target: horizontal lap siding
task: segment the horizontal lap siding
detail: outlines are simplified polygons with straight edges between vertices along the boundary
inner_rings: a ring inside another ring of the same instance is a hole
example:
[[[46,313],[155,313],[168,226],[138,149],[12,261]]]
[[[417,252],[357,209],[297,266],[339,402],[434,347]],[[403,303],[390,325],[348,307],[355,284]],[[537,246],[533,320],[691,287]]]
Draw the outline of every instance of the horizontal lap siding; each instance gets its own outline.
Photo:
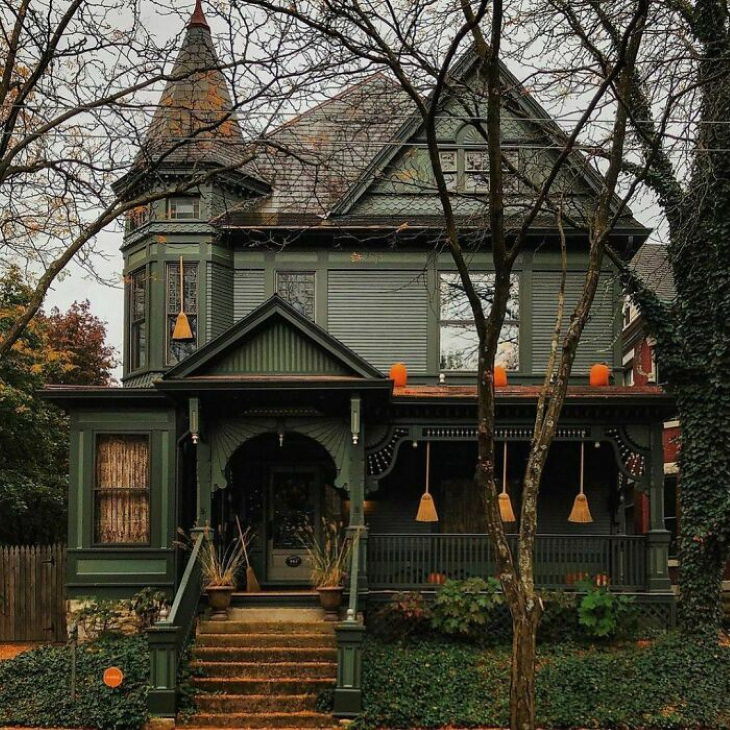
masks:
[[[589,318],[576,354],[573,370],[574,374],[586,374],[593,363],[598,362],[613,363],[616,318],[620,316],[620,304],[614,296],[613,277],[605,273],[601,278]],[[546,366],[555,323],[557,300],[560,284],[560,271],[533,271],[533,297],[531,310],[533,337],[533,373],[542,374]],[[568,272],[566,282],[566,303],[563,321],[563,332],[569,323],[572,310],[580,295],[584,280],[584,274],[580,272]]]
[[[425,373],[427,369],[428,312],[429,301],[424,272],[420,271],[353,271],[331,270],[328,279],[328,328],[330,333],[381,370],[387,371],[392,362],[404,361],[412,374]]]
[[[233,323],[233,270],[212,262],[207,264],[208,274],[207,299],[206,303],[208,339],[213,339],[230,327]]]
[[[238,321],[251,312],[254,308],[262,303],[265,297],[264,288],[264,271],[261,269],[239,269],[234,272],[234,278],[233,287],[234,291],[233,306],[233,311],[234,321]]]

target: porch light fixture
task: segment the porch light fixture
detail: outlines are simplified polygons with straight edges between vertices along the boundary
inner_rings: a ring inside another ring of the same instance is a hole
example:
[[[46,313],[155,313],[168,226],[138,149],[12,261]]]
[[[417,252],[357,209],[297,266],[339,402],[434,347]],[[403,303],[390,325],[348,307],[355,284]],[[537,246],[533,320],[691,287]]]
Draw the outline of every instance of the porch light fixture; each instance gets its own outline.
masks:
[[[438,522],[438,516],[433,498],[429,491],[430,473],[430,441],[426,441],[426,468],[425,491],[421,498],[417,514],[415,519],[419,522]]]
[[[584,493],[584,458],[585,444],[581,441],[580,458],[580,486],[578,495],[576,495],[572,509],[568,518],[568,522],[579,523],[590,523],[594,521],[590,512],[587,499]]]
[[[516,521],[515,515],[512,506],[510,497],[507,491],[507,464],[508,446],[507,441],[504,441],[503,446],[502,490],[498,498],[498,503],[501,520],[504,522],[511,523]]]
[[[172,336],[172,340],[177,341],[191,341],[195,339],[187,316],[184,310],[184,266],[182,255],[179,260],[179,291],[180,309],[175,324]]]

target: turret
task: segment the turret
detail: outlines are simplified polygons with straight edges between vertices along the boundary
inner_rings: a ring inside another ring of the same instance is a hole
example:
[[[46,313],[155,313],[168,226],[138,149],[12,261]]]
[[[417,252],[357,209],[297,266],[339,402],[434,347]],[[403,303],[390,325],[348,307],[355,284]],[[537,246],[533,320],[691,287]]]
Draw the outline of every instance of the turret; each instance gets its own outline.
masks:
[[[240,169],[244,156],[244,139],[200,0],[196,0],[178,55],[141,147],[128,173],[113,186],[118,195],[127,199],[168,189],[171,193],[164,199],[134,209],[128,217],[124,240],[125,320],[124,385],[148,385],[156,377],[232,324],[232,286],[227,285],[232,276],[232,252],[217,241],[216,231],[207,221],[244,199],[267,191],[266,186]],[[173,330],[182,310],[190,325],[190,332],[181,340]],[[181,287],[185,295],[180,302]]]

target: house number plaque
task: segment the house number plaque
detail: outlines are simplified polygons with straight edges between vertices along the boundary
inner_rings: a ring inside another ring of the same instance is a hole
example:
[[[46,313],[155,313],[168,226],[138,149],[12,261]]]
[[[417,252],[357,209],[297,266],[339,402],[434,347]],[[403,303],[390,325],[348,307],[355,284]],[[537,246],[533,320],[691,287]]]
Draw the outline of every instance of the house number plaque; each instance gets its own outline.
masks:
[[[299,567],[302,563],[302,558],[297,555],[289,555],[285,560],[286,565],[291,568]]]

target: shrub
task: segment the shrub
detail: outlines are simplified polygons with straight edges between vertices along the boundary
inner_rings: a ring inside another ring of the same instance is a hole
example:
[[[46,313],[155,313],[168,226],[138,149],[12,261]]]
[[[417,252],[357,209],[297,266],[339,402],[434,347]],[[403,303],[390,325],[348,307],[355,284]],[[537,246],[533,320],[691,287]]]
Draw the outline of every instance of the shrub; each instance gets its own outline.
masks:
[[[496,617],[496,610],[503,602],[498,580],[491,578],[486,581],[480,578],[470,578],[462,581],[448,580],[438,592],[434,601],[431,623],[434,629],[446,635],[474,639],[483,639],[485,630]]]
[[[168,607],[167,597],[164,592],[150,587],[145,587],[134,595],[125,605],[136,617],[139,630],[144,630],[148,628],[158,621],[164,608]]]
[[[538,629],[538,641],[550,643],[576,639],[580,637],[581,633],[578,621],[577,604],[577,597],[575,593],[560,591],[546,592],[541,594],[544,610]]]
[[[644,648],[631,643],[620,647],[552,645],[539,650],[537,685],[537,720],[539,727],[622,727],[626,730],[650,727],[674,730],[692,727],[721,728],[730,727],[730,648],[695,644],[681,636],[669,635]],[[474,726],[503,727],[508,724],[510,650],[504,646],[486,650],[460,643],[434,639],[406,644],[387,644],[368,638],[364,651],[363,682],[365,710],[356,727],[429,728],[448,726],[465,727]]]
[[[578,621],[588,635],[593,638],[603,639],[610,638],[620,635],[628,635],[635,628],[636,620],[633,597],[610,592],[606,587],[597,587],[587,580],[578,584],[580,589],[586,591],[578,606]]]
[[[384,640],[407,639],[417,636],[426,635],[429,631],[432,614],[422,594],[418,592],[396,593],[390,601],[374,611],[369,624],[373,633]]]
[[[48,646],[23,653],[13,659],[0,662],[0,725],[17,725],[97,728],[101,730],[137,730],[147,719],[146,697],[149,672],[149,656],[146,640],[142,637],[127,637],[118,636],[104,638],[78,646],[76,668],[76,698],[71,698],[71,648]],[[102,683],[103,670],[110,666],[118,666],[124,672],[124,680],[120,687],[112,689]]]

